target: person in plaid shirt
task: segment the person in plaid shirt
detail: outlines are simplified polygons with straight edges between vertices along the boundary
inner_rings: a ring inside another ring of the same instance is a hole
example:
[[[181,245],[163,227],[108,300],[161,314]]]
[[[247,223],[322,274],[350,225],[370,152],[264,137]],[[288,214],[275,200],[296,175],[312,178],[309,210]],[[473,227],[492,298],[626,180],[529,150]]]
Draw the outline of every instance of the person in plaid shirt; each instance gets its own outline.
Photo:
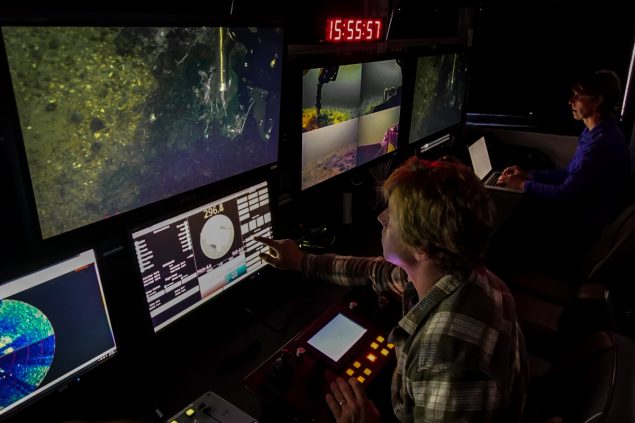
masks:
[[[400,422],[516,422],[521,419],[528,385],[528,365],[523,336],[517,321],[513,298],[504,283],[484,267],[483,259],[494,222],[494,206],[486,190],[470,168],[452,161],[427,162],[413,157],[395,170],[383,185],[383,192],[389,206],[377,217],[382,225],[383,257],[369,258],[305,254],[293,240],[256,239],[269,247],[269,253],[262,253],[263,260],[281,269],[300,271],[306,278],[317,278],[341,285],[352,286],[371,283],[376,292],[391,290],[402,296],[404,316],[388,337],[396,345],[397,363],[392,380],[392,407],[395,415]],[[326,401],[337,422],[379,422],[383,420],[357,380],[338,378],[331,386]]]

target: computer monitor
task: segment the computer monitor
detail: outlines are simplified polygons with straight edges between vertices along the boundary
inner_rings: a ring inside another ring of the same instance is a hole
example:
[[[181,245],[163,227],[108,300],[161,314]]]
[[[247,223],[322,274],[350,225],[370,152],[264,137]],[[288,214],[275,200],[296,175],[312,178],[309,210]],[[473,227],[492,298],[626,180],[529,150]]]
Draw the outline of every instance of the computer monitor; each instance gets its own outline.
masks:
[[[33,402],[45,393],[72,380],[115,354],[117,349],[103,292],[100,275],[93,250],[88,250],[52,265],[0,284],[0,420],[16,410]]]
[[[302,81],[303,88],[302,101],[302,131],[301,188],[305,189],[392,152],[396,149],[401,108],[402,74],[401,66],[396,59],[320,67],[305,69]]]
[[[3,24],[1,28],[4,53],[0,51],[0,65],[4,66],[6,93],[15,95],[9,102],[16,108],[15,134],[18,142],[23,141],[25,161],[42,238],[49,238],[238,174],[276,162],[278,156],[283,40],[282,27],[272,22],[221,26],[207,25],[202,17],[195,22],[178,16],[166,26],[160,25],[148,14],[144,24],[121,24],[122,18],[104,18],[99,26],[85,26],[85,20],[69,19],[60,27],[51,19],[46,20],[46,26],[34,23],[21,25]]]
[[[421,56],[417,58],[410,127],[409,144],[416,143],[462,123],[464,119],[464,109],[468,75],[467,58],[466,53],[461,51]]]
[[[210,199],[207,203],[133,231],[131,237],[136,255],[138,269],[154,330],[157,332],[199,306],[252,276],[266,264],[258,255],[268,247],[254,240],[255,236],[272,237],[272,228],[269,186],[267,181],[263,180],[219,198]]]

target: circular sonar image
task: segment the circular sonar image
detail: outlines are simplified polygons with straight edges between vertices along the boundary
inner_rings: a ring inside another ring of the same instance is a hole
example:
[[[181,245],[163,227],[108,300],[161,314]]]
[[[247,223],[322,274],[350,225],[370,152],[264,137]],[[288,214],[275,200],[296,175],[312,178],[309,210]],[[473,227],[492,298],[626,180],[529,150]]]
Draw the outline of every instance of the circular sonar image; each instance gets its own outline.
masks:
[[[218,259],[224,256],[230,249],[233,243],[234,237],[234,226],[230,218],[222,214],[217,214],[208,219],[201,231],[200,240],[201,248],[204,254],[211,259]]]
[[[40,310],[33,306],[21,301],[4,299],[0,301],[0,409],[5,408],[36,390],[48,372],[54,357],[55,347],[55,334],[51,322]]]

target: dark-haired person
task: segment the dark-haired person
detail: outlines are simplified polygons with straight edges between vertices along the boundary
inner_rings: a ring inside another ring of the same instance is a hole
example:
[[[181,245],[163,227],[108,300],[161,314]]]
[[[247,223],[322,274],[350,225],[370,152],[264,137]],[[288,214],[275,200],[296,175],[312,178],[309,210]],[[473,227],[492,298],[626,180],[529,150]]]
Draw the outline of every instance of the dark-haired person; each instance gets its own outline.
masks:
[[[531,260],[547,260],[553,258],[558,263],[573,262],[590,247],[597,238],[603,226],[611,221],[619,212],[630,175],[630,164],[628,147],[615,115],[621,94],[620,78],[612,71],[601,70],[580,77],[574,81],[569,101],[574,119],[583,121],[585,127],[580,135],[574,156],[564,169],[540,171],[527,171],[515,166],[506,168],[499,179],[499,184],[521,189],[527,194],[523,205],[507,227],[517,231],[514,242],[495,239],[498,250],[514,251],[513,245],[525,244],[523,250],[514,252]],[[514,235],[509,233],[502,236],[507,239]],[[557,253],[564,253],[565,257]]]
[[[428,162],[412,157],[392,173],[382,187],[388,206],[378,217],[382,225],[383,257],[364,258],[324,254],[320,255],[304,254],[293,240],[256,239],[269,246],[269,254],[262,254],[264,260],[281,269],[300,271],[305,278],[320,279],[346,286],[371,284],[376,292],[392,290],[402,296],[404,315],[387,339],[395,345],[397,364],[392,380],[392,406],[394,414],[401,422],[451,423],[456,422],[517,422],[522,414],[528,379],[526,355],[523,336],[517,322],[514,301],[506,286],[483,265],[484,254],[493,225],[493,205],[488,193],[472,171],[464,165],[447,161]],[[326,402],[338,423],[388,421],[388,416],[379,416],[377,409],[367,397],[362,386],[353,377],[346,381],[339,377],[330,387]]]

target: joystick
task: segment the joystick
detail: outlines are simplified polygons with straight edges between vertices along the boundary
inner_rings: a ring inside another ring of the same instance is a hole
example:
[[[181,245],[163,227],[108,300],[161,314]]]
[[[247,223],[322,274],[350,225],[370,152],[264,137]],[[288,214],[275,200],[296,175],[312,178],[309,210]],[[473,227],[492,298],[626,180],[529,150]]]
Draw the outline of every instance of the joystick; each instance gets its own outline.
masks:
[[[287,387],[292,377],[293,371],[292,367],[289,361],[290,359],[290,352],[285,348],[280,351],[280,355],[274,360],[269,370],[268,377],[272,383],[279,389]]]

